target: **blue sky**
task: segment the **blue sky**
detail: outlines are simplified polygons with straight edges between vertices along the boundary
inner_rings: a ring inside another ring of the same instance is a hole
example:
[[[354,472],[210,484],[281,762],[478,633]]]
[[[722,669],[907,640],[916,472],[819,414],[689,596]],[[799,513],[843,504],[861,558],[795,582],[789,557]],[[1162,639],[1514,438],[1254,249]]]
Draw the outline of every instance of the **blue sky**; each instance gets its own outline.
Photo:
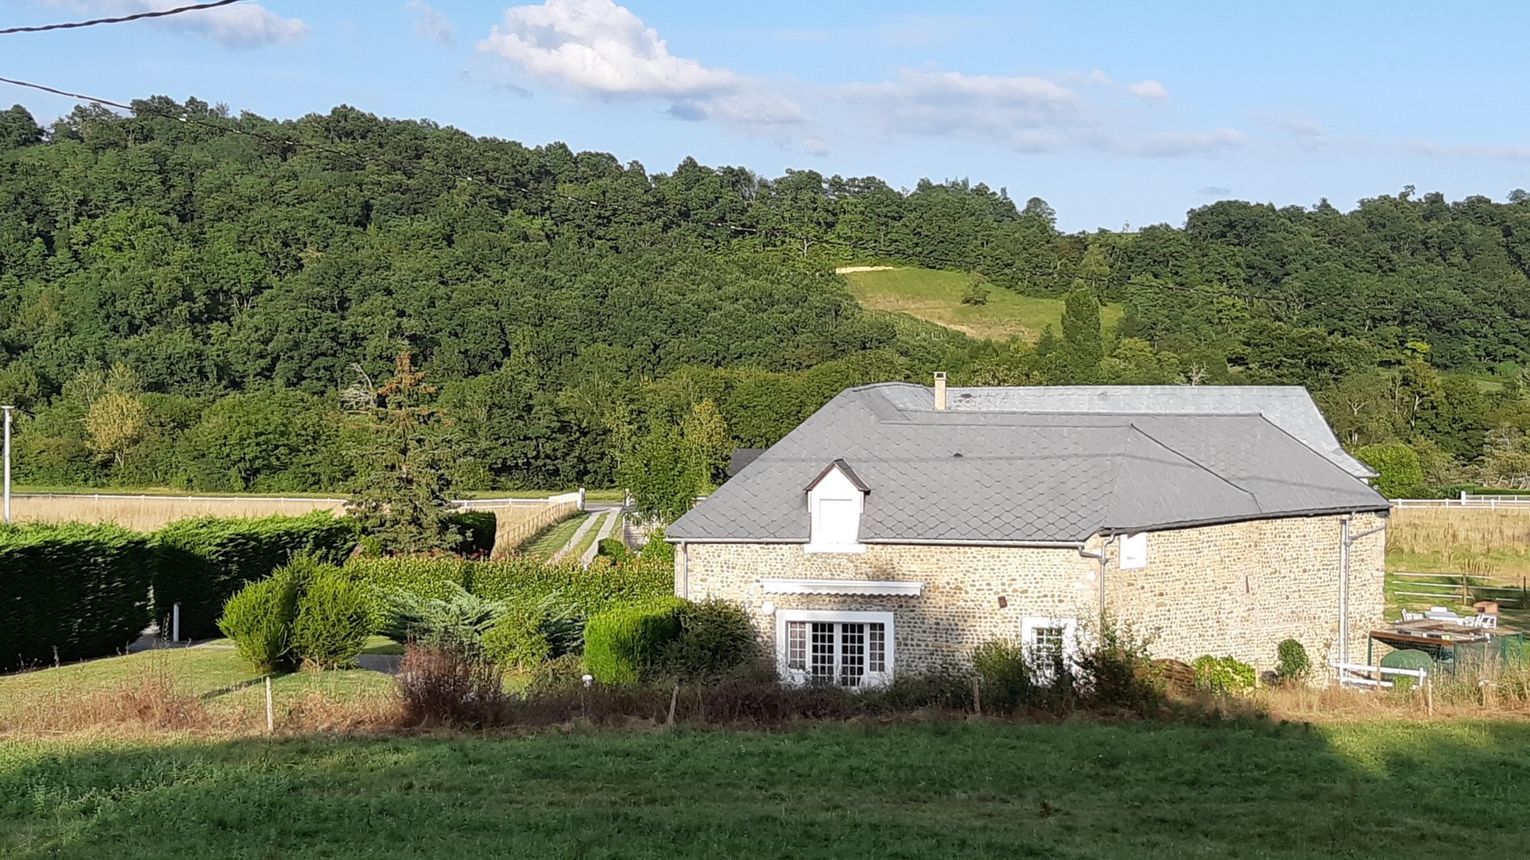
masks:
[[[1530,4],[1425,2],[1143,3],[915,2],[847,0],[747,2],[559,0],[525,4],[468,0],[262,0],[156,21],[0,37],[0,74],[123,101],[151,94],[198,98],[270,116],[292,117],[344,103],[385,116],[420,118],[535,145],[558,140],[665,171],[689,154],[708,164],[740,164],[773,176],[793,166],[846,175],[878,175],[897,186],[961,176],[1050,201],[1067,230],[1182,222],[1186,210],[1225,197],[1307,206],[1325,197],[1340,207],[1410,185],[1456,198],[1478,193],[1497,199],[1530,183],[1530,113],[1524,111],[1530,56],[1518,43],[1530,27]],[[0,26],[60,21],[184,4],[187,0],[0,0]],[[20,102],[48,121],[72,107],[61,98],[0,86],[0,103]]]

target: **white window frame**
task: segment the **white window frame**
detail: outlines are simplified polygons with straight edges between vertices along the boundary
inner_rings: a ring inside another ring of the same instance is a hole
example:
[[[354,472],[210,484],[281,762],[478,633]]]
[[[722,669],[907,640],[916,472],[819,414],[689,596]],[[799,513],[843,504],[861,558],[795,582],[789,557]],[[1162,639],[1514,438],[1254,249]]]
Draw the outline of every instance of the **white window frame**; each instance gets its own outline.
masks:
[[[804,547],[805,553],[864,553],[867,546],[859,541],[859,525],[864,512],[865,493],[857,487],[837,465],[823,475],[808,492],[810,523],[809,541]],[[847,503],[851,506],[854,521],[847,540],[829,540],[822,519],[823,502],[836,502]]]
[[[1076,618],[1041,616],[1024,616],[1021,622],[1021,641],[1028,657],[1032,657],[1032,664],[1041,672],[1049,671],[1039,659],[1035,659],[1036,647],[1034,640],[1035,632],[1040,629],[1053,628],[1063,628],[1063,659],[1066,665],[1078,654],[1079,647],[1078,636],[1078,624]],[[1050,681],[1050,676],[1043,679]]]
[[[811,681],[811,667],[799,670],[788,667],[788,622],[848,624],[883,624],[884,646],[884,671],[878,672],[864,671],[860,686],[849,689],[867,688],[885,685],[891,681],[895,668],[895,636],[894,613],[886,611],[792,610],[777,610],[776,615],[776,648],[780,677],[790,683],[802,685]],[[838,654],[838,642],[836,642],[836,658],[833,675],[837,679],[841,672]]]
[[[1120,546],[1119,565],[1121,570],[1140,569],[1147,567],[1149,549],[1147,531],[1120,536]]]

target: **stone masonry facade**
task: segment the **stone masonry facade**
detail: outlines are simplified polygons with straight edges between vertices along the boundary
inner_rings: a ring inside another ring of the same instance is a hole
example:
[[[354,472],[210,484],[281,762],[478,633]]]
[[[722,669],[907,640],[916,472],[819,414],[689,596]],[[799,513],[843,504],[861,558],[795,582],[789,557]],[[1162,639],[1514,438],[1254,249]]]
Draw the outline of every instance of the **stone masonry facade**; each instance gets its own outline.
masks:
[[[676,549],[675,593],[691,599],[722,598],[742,605],[749,613],[766,648],[775,653],[774,609],[893,611],[897,671],[918,671],[965,660],[976,645],[994,639],[1019,639],[1024,617],[1074,618],[1086,632],[1099,618],[1102,562],[1074,548],[872,544],[861,554],[806,553],[802,544],[688,543]],[[1119,541],[1096,536],[1086,543],[1085,552],[1104,555],[1104,602],[1111,616],[1150,638],[1154,657],[1190,660],[1202,654],[1229,655],[1263,670],[1275,666],[1277,642],[1297,638],[1319,668],[1337,658],[1341,516],[1278,518],[1149,533],[1146,567],[1124,571],[1119,567]],[[1350,662],[1364,662],[1366,635],[1382,618],[1384,531],[1355,541],[1349,553]],[[920,596],[877,596],[766,594],[762,579],[913,581],[924,583]],[[1381,514],[1361,514],[1352,518],[1352,535],[1385,525]]]

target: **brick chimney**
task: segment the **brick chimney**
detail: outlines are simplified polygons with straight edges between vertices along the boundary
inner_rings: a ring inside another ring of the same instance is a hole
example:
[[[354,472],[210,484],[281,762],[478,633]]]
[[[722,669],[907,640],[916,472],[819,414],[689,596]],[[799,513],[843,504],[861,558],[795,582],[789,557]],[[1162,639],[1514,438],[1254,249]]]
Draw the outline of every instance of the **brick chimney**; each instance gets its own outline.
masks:
[[[947,407],[947,393],[946,372],[934,372],[934,408],[938,411],[945,411]]]

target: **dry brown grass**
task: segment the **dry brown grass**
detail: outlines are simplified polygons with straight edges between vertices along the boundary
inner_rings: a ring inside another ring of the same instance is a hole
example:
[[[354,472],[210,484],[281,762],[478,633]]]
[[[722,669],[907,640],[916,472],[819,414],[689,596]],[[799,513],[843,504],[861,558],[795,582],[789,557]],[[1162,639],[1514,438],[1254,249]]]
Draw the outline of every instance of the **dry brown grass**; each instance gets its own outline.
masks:
[[[1393,510],[1388,528],[1387,545],[1389,565],[1392,569],[1460,573],[1514,580],[1530,574],[1530,506],[1520,509],[1406,508]]]
[[[1442,674],[1435,678],[1428,694],[1421,688],[1406,690],[1365,690],[1331,685],[1324,687],[1268,687],[1257,690],[1249,702],[1272,718],[1314,722],[1419,719],[1530,719],[1530,667],[1503,668],[1486,675],[1465,671],[1452,675]]]
[[[188,498],[148,496],[113,497],[86,495],[60,495],[56,496],[18,496],[13,499],[13,517],[20,522],[112,522],[138,531],[153,531],[173,521],[200,516],[237,517],[259,517],[275,515],[301,515],[317,510],[341,511],[345,502],[337,499],[282,499],[253,496]]]

